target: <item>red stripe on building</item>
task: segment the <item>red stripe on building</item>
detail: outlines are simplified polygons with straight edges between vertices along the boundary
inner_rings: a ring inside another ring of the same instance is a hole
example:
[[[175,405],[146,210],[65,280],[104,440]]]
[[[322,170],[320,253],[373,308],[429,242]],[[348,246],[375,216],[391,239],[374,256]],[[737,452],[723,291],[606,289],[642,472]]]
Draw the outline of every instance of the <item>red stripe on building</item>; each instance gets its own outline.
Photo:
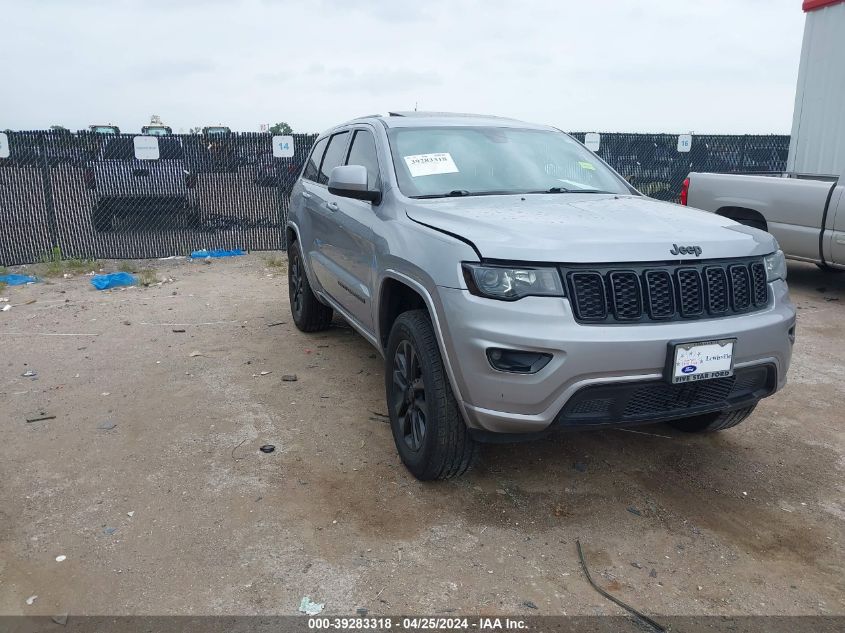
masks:
[[[812,11],[837,4],[843,2],[844,0],[804,0],[803,3],[802,10],[806,12]]]

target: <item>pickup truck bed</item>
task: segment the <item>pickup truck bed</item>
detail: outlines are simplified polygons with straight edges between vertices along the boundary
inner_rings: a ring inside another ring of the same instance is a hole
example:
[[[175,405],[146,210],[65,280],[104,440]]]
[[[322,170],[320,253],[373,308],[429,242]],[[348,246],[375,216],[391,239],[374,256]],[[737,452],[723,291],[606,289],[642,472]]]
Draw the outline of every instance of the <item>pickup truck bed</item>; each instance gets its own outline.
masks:
[[[798,260],[813,262],[823,268],[845,270],[845,188],[836,177],[801,177],[785,175],[772,176],[700,173],[692,172],[685,181],[682,199],[688,206],[711,212],[769,232],[774,235],[787,257]]]

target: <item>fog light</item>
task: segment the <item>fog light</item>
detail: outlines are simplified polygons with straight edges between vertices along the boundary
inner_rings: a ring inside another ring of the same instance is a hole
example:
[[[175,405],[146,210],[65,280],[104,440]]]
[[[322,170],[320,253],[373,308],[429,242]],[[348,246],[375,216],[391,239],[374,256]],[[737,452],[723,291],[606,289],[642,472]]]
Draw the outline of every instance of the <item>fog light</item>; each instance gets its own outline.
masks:
[[[504,349],[498,348],[488,348],[486,352],[488,360],[493,368],[500,371],[519,373],[532,374],[538,372],[549,363],[552,358],[552,354],[537,352]]]

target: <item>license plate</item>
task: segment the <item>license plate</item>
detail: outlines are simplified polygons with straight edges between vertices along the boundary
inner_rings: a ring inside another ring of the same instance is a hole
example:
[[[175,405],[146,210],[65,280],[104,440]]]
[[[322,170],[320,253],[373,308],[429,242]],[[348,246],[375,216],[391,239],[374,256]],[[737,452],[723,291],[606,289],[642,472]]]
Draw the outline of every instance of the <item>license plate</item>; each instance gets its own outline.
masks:
[[[729,376],[733,375],[733,352],[736,338],[676,344],[674,348],[673,361],[671,365],[671,380],[672,384],[698,381]]]

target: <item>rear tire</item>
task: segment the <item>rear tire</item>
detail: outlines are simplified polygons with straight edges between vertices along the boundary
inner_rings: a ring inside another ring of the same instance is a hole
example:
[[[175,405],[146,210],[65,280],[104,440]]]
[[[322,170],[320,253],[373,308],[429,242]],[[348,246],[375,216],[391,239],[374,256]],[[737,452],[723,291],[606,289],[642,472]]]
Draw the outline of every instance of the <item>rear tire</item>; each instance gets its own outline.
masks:
[[[461,475],[471,467],[477,455],[477,446],[463,420],[452,392],[428,314],[423,309],[403,312],[397,319],[391,331],[386,351],[385,376],[387,404],[394,440],[401,459],[410,472],[419,480],[447,479]]]
[[[744,421],[753,412],[756,407],[756,403],[745,408],[728,411],[710,413],[697,416],[670,421],[669,423],[673,428],[690,433],[705,433],[719,431],[734,427]]]
[[[311,289],[304,266],[302,254],[298,242],[293,242],[288,249],[289,260],[288,265],[289,296],[291,313],[298,329],[304,332],[314,332],[328,329],[331,324],[333,312],[331,308],[321,303]]]

